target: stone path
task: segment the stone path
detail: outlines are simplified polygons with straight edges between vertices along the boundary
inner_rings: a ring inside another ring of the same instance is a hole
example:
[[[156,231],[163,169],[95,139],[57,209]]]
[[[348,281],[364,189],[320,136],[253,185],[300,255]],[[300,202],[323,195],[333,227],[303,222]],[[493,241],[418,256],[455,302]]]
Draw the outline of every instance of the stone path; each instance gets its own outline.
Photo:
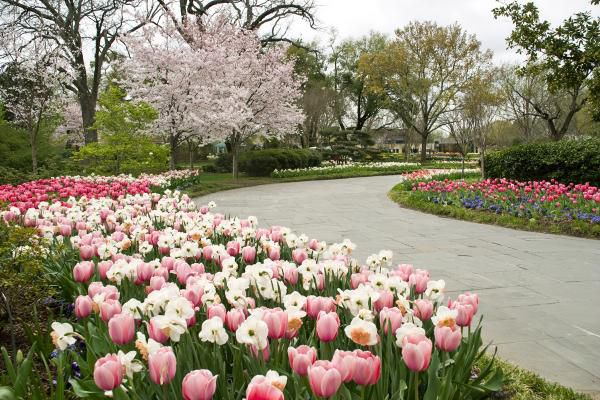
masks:
[[[600,241],[519,231],[443,218],[401,208],[387,198],[387,193],[398,180],[396,176],[290,183],[253,187],[217,193],[198,199],[199,204],[214,199],[220,212],[242,217],[256,215],[261,225],[283,225],[329,243],[348,238],[358,245],[355,254],[362,262],[370,254],[385,248],[394,251],[394,262],[413,263],[416,267],[429,269],[435,279],[445,279],[451,296],[466,290],[479,292],[481,298],[485,340],[491,340],[498,346],[500,355],[549,379],[585,392],[600,394]]]

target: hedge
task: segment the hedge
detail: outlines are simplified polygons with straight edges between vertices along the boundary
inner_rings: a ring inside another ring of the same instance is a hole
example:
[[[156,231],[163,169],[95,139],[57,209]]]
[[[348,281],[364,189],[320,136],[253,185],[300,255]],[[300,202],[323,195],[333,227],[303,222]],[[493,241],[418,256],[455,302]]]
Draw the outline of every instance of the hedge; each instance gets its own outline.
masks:
[[[589,182],[595,184],[600,184],[600,139],[587,139],[583,140],[565,140],[557,142],[537,143],[521,145],[490,153],[485,158],[486,176],[493,178],[505,178],[521,180],[544,180],[555,179],[560,182],[567,183],[582,183]]]
[[[304,168],[319,166],[322,160],[321,155],[318,151],[303,149],[267,149],[265,150],[251,151],[242,154],[240,158],[240,169],[252,176],[270,176],[274,170]]]

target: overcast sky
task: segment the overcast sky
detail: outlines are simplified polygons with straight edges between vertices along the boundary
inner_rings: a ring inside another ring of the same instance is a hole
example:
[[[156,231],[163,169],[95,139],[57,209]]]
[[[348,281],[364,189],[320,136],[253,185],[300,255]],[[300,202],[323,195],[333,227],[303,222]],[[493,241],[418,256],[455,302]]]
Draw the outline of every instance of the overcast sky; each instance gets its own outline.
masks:
[[[512,25],[507,19],[495,20],[491,11],[498,3],[494,0],[318,0],[317,16],[323,29],[316,32],[300,24],[295,24],[291,31],[307,40],[318,39],[325,44],[329,35],[328,30],[334,28],[338,33],[338,38],[359,37],[374,29],[392,35],[394,30],[413,20],[431,20],[441,24],[460,23],[468,32],[476,34],[484,47],[494,51],[497,62],[517,61],[518,57],[513,51],[506,49],[505,39],[512,30]],[[591,6],[589,0],[534,0],[541,12],[543,18],[557,24],[567,17],[579,11],[590,10],[596,15],[600,15],[600,6]]]

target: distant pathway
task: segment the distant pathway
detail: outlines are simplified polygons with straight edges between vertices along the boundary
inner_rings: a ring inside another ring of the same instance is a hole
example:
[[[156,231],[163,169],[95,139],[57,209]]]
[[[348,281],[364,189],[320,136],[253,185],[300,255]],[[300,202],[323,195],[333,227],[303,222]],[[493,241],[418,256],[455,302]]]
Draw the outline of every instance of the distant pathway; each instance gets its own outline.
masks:
[[[500,355],[549,379],[582,391],[600,393],[600,241],[521,231],[448,219],[401,208],[387,198],[387,192],[399,181],[397,176],[376,177],[275,184],[221,192],[196,199],[200,204],[214,199],[220,212],[242,217],[256,215],[261,225],[285,225],[297,232],[332,243],[347,237],[358,245],[355,254],[362,262],[370,254],[385,248],[394,251],[394,262],[406,262],[431,271],[433,279],[445,279],[451,296],[459,292],[470,290],[480,293],[484,320],[484,337],[498,345]]]

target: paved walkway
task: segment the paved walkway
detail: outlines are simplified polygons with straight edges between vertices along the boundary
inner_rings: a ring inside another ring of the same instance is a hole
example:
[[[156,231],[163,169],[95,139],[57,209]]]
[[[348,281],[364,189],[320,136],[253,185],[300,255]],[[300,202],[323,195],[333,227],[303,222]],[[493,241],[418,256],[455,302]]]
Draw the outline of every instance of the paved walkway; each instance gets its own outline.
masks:
[[[253,187],[217,193],[198,199],[199,204],[214,199],[220,212],[242,217],[256,215],[261,225],[283,225],[329,243],[348,238],[358,245],[355,254],[362,262],[370,254],[385,248],[394,251],[394,262],[412,263],[417,267],[429,269],[435,279],[445,279],[449,290],[456,292],[469,290],[478,292],[481,297],[485,338],[498,345],[500,355],[548,378],[581,391],[600,393],[600,241],[525,232],[443,218],[401,208],[387,198],[387,193],[399,179],[393,176],[290,183]]]

